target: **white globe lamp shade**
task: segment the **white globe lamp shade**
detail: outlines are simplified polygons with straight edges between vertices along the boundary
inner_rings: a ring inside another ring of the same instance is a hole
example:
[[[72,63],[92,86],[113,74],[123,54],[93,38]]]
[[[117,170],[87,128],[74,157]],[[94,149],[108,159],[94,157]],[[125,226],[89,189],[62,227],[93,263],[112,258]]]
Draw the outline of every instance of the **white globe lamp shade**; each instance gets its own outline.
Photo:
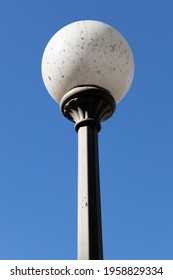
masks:
[[[117,104],[126,94],[132,82],[134,74],[134,61],[132,52],[127,42],[119,32],[107,24],[101,22],[89,20],[85,20],[72,23],[59,30],[49,41],[45,49],[42,60],[42,72],[43,80],[47,90],[56,102],[60,103],[62,97],[72,89],[76,87],[87,86],[94,86],[102,88],[108,91],[113,97]]]

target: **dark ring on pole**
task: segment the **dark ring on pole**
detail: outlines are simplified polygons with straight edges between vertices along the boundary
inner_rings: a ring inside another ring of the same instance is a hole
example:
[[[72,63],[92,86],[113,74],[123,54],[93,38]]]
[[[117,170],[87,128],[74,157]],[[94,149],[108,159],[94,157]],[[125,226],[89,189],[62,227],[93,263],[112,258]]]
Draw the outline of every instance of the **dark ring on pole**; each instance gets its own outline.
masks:
[[[96,121],[95,119],[89,118],[87,119],[85,119],[80,121],[75,124],[75,129],[77,133],[80,127],[82,127],[87,126],[96,128],[98,132],[101,130],[101,126],[100,122]]]

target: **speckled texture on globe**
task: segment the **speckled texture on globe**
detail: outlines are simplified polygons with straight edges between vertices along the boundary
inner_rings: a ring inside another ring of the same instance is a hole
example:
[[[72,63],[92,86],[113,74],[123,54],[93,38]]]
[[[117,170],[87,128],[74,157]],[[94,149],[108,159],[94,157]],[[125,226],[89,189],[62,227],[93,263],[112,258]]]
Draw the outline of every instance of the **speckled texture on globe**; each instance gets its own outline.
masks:
[[[134,64],[133,55],[127,42],[120,33],[110,26],[101,22],[89,20],[85,20],[72,23],[59,30],[49,41],[45,49],[42,60],[42,72],[43,80],[48,91],[55,101],[59,103],[62,97],[71,89],[78,86],[89,86],[89,85],[101,87],[109,91],[117,103],[122,99],[127,92],[132,82],[134,74]]]

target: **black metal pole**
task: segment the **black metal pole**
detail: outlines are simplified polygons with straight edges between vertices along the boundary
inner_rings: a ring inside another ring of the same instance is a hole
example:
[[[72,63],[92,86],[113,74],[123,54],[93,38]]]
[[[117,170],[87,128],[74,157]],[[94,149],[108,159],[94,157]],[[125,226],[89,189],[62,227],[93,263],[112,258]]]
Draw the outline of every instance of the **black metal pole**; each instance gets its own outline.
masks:
[[[88,125],[83,127],[79,128],[78,133],[78,141],[79,145],[78,150],[78,259],[100,260],[103,259],[102,237],[101,214],[100,189],[99,172],[98,144],[98,133],[97,128]]]
[[[88,165],[88,179],[89,185],[88,183],[89,193],[89,254],[90,260],[103,260],[102,232],[101,211],[101,209],[100,188],[99,169],[99,164],[98,141],[98,133],[97,129],[91,127],[87,127],[88,133],[88,160],[89,158]]]

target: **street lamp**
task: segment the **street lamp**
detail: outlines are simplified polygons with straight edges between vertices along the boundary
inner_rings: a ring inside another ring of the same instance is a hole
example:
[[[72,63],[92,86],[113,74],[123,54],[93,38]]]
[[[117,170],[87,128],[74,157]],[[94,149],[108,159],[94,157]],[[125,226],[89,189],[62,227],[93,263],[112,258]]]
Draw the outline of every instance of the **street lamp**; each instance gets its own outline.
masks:
[[[51,38],[46,47],[43,55],[42,64],[42,72],[43,80],[48,91],[55,101],[60,104],[61,111],[64,116],[75,123],[75,129],[78,133],[78,259],[85,260],[96,260],[103,259],[101,219],[100,192],[98,150],[98,133],[101,128],[100,123],[113,115],[116,105],[124,96],[127,92],[133,79],[134,71],[134,64],[132,52],[128,44],[121,34],[109,25],[101,22],[88,20],[73,23],[66,26],[59,31]]]

